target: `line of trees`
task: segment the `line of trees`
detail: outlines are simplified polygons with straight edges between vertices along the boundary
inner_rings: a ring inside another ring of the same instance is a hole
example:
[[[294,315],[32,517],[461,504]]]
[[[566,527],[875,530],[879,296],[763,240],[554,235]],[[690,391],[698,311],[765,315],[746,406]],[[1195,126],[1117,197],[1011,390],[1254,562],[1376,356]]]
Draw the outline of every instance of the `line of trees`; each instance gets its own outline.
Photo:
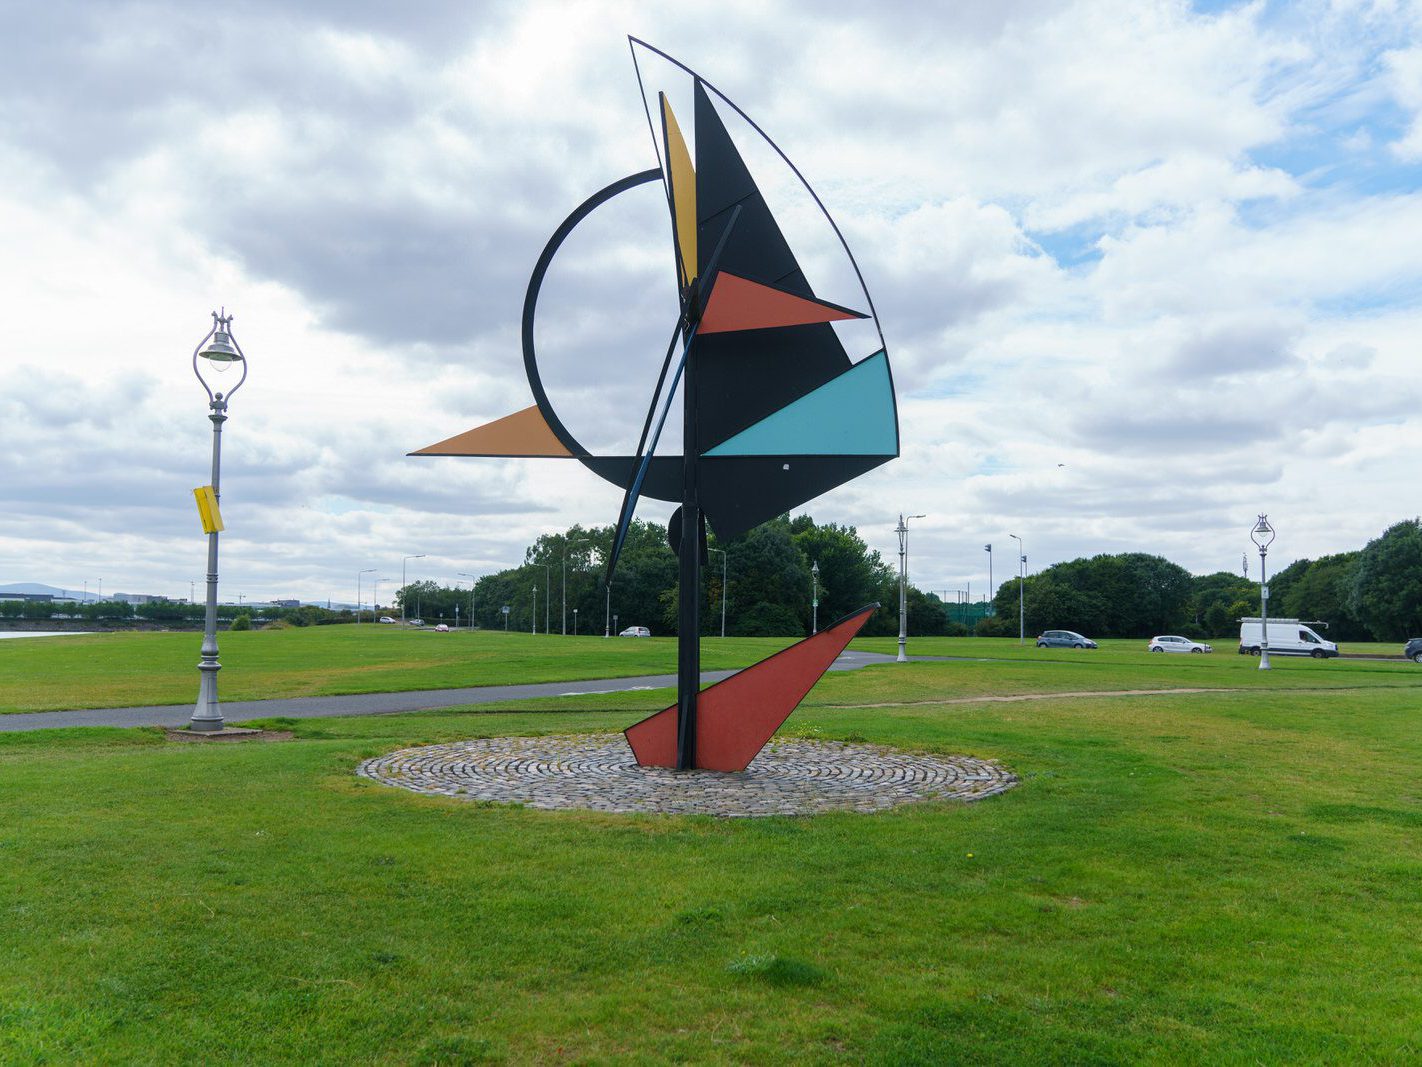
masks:
[[[605,628],[643,625],[662,635],[677,632],[677,565],[660,524],[634,521],[608,598],[601,566],[610,544],[613,528],[575,526],[563,533],[543,535],[527,549],[523,565],[480,578],[473,590],[417,581],[396,594],[409,616],[434,621],[470,620],[480,627],[563,632],[566,585],[566,632],[602,633]],[[725,543],[710,535],[701,606],[703,634],[719,634],[723,598],[728,636],[795,636],[811,632],[812,564],[819,562],[820,627],[868,603],[882,604],[865,629],[868,634],[897,634],[898,573],[850,527],[784,516]],[[1027,632],[1064,627],[1100,637],[1143,637],[1172,631],[1205,638],[1233,634],[1241,617],[1258,614],[1258,583],[1225,571],[1197,576],[1158,555],[1124,553],[1065,561],[1026,578],[1022,591]],[[1336,640],[1399,640],[1422,633],[1422,525],[1415,519],[1396,524],[1359,551],[1295,562],[1271,578],[1271,614],[1325,622]],[[918,635],[962,635],[970,631],[953,617],[959,607],[913,586],[908,591],[909,632]],[[1017,635],[1019,583],[1012,578],[996,590],[992,615],[977,622],[972,632],[985,636]]]
[[[1095,636],[1139,637],[1168,632],[1217,637],[1235,632],[1239,618],[1259,613],[1259,585],[1243,576],[1222,572],[1197,576],[1159,556],[1131,553],[1062,562],[1027,578],[1021,590],[1026,629],[1031,634],[1049,628],[1068,628]],[[1270,614],[1327,623],[1330,638],[1341,641],[1358,640],[1400,641],[1422,633],[1422,523],[1415,519],[1398,522],[1359,551],[1298,560],[1270,578]],[[1012,580],[998,589],[994,602],[995,614],[978,625],[979,634],[1004,636],[1018,632],[1018,581]]]
[[[601,568],[611,544],[614,528],[575,526],[563,533],[543,535],[527,549],[523,565],[480,578],[472,591],[418,581],[397,592],[396,601],[412,617],[453,623],[457,604],[461,619],[486,628],[505,628],[502,606],[509,606],[508,629],[525,632],[564,631],[564,581],[566,580],[566,630],[587,634],[640,624],[662,635],[677,633],[677,563],[661,525],[634,520],[625,542],[609,596]],[[724,601],[727,636],[791,636],[811,632],[813,608],[811,565],[819,563],[819,620],[821,628],[871,602],[884,606],[870,619],[866,633],[897,634],[897,569],[868,547],[853,527],[815,523],[810,516],[781,517],[725,543],[709,534],[701,603],[702,633],[719,634]],[[967,633],[949,620],[939,599],[913,588],[908,595],[909,629],[917,634]]]

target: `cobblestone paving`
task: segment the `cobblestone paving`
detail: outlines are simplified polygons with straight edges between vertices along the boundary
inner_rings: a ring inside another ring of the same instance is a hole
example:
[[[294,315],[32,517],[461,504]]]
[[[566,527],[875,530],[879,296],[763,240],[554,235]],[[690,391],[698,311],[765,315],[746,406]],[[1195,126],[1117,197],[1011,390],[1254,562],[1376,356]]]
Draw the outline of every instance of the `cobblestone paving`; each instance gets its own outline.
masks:
[[[1005,791],[1018,783],[1014,775],[991,762],[963,756],[910,753],[872,745],[795,739],[773,740],[742,774],[638,767],[622,734],[575,735],[481,739],[405,749],[365,761],[357,769],[358,775],[417,793],[516,804],[545,809],[578,809],[625,813],[705,814],[732,817],[814,814],[833,811],[875,812],[912,802],[936,799],[976,800]]]

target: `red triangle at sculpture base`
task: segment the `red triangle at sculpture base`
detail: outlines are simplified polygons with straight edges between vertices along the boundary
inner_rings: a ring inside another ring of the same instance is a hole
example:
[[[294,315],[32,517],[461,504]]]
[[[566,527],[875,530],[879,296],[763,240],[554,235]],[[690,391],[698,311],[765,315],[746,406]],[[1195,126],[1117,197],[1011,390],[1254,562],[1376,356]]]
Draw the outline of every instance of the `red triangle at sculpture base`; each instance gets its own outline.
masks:
[[[830,627],[698,693],[694,762],[697,769],[733,772],[745,769],[857,634],[878,605],[873,604],[847,616]],[[628,728],[624,733],[640,766],[675,767],[678,706],[674,705]]]

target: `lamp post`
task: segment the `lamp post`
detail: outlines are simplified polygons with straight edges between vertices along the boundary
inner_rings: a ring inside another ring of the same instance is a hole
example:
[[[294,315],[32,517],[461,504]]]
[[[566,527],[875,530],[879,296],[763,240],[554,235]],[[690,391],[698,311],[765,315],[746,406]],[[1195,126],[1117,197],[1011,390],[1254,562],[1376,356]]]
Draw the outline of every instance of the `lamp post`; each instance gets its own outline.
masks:
[[[475,594],[476,576],[466,572],[457,572],[457,577],[466,577],[471,580],[470,603],[468,614],[468,626],[472,631],[475,602]]]
[[[707,553],[717,552],[723,555],[723,572],[720,598],[721,602],[720,607],[721,620],[720,629],[720,637],[725,638],[726,618],[727,572],[727,551],[722,549],[710,548]]]
[[[611,622],[610,603],[610,596],[611,582],[605,582],[605,629],[604,638],[610,637]]]
[[[900,573],[899,608],[899,617],[900,627],[899,632],[897,662],[907,662],[906,649],[907,627],[907,598],[906,594],[908,577],[907,562],[907,539],[908,531],[907,520],[926,517],[922,514],[905,516],[901,514],[896,529],[899,539]]]
[[[811,570],[812,580],[812,636],[818,632],[817,624],[818,604],[818,577],[819,573],[818,560],[813,562]]]
[[[212,312],[213,326],[193,352],[192,370],[209,397],[210,420],[213,428],[211,469],[211,485],[214,499],[220,500],[220,469],[221,431],[231,397],[244,382],[248,372],[246,360],[230,331],[232,316],[222,313]],[[217,673],[220,669],[216,636],[218,576],[218,531],[208,532],[207,589],[204,635],[201,651],[199,693],[189,728],[197,732],[219,732],[224,726],[218,697]],[[242,365],[241,377],[226,393],[214,391],[200,369],[199,358],[206,360],[208,371],[223,374],[236,362]]]
[[[1025,580],[1025,566],[1026,562],[1025,545],[1021,538],[1014,534],[1009,534],[1010,538],[1017,540],[1019,544],[1019,645],[1025,645],[1025,604],[1023,588]]]
[[[578,631],[577,629],[578,613],[579,609],[575,606],[573,610],[574,620],[574,624],[573,633],[575,637]]]
[[[995,595],[995,586],[993,582],[993,564],[992,545],[989,543],[984,545],[984,549],[987,555],[989,570],[989,583],[987,595],[988,610],[991,611],[991,606],[992,600]]]
[[[1271,670],[1267,626],[1268,622],[1267,609],[1269,596],[1266,567],[1267,552],[1276,535],[1265,514],[1260,514],[1250,536],[1258,548],[1260,559],[1261,633],[1260,670]]]
[[[427,554],[417,554],[403,557],[402,562],[401,589],[401,622],[403,625],[406,621],[406,607],[407,595],[405,591],[407,585],[406,578],[406,564],[410,559],[425,558]]]
[[[531,584],[532,596],[531,619],[531,624],[532,628],[531,633],[536,636],[537,632],[536,625],[536,603],[537,597],[536,582]]]
[[[362,577],[364,573],[374,573],[376,568],[368,568],[358,571],[358,591],[356,611],[356,623],[360,624],[361,609],[362,603]]]
[[[566,568],[568,549],[571,545],[589,543],[591,539],[587,538],[565,539],[563,548],[562,565],[562,634],[567,635],[567,611],[566,588]]]

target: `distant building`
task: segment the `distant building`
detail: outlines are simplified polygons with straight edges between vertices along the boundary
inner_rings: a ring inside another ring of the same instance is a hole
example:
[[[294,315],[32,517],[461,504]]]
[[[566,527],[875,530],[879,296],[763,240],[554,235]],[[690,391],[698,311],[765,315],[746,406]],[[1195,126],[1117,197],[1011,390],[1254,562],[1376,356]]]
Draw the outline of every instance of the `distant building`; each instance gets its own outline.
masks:
[[[43,602],[53,602],[55,598],[54,594],[46,593],[4,592],[0,592],[0,599]]]
[[[296,608],[301,606],[301,602],[297,599],[275,599],[270,602],[271,606],[282,608]]]

